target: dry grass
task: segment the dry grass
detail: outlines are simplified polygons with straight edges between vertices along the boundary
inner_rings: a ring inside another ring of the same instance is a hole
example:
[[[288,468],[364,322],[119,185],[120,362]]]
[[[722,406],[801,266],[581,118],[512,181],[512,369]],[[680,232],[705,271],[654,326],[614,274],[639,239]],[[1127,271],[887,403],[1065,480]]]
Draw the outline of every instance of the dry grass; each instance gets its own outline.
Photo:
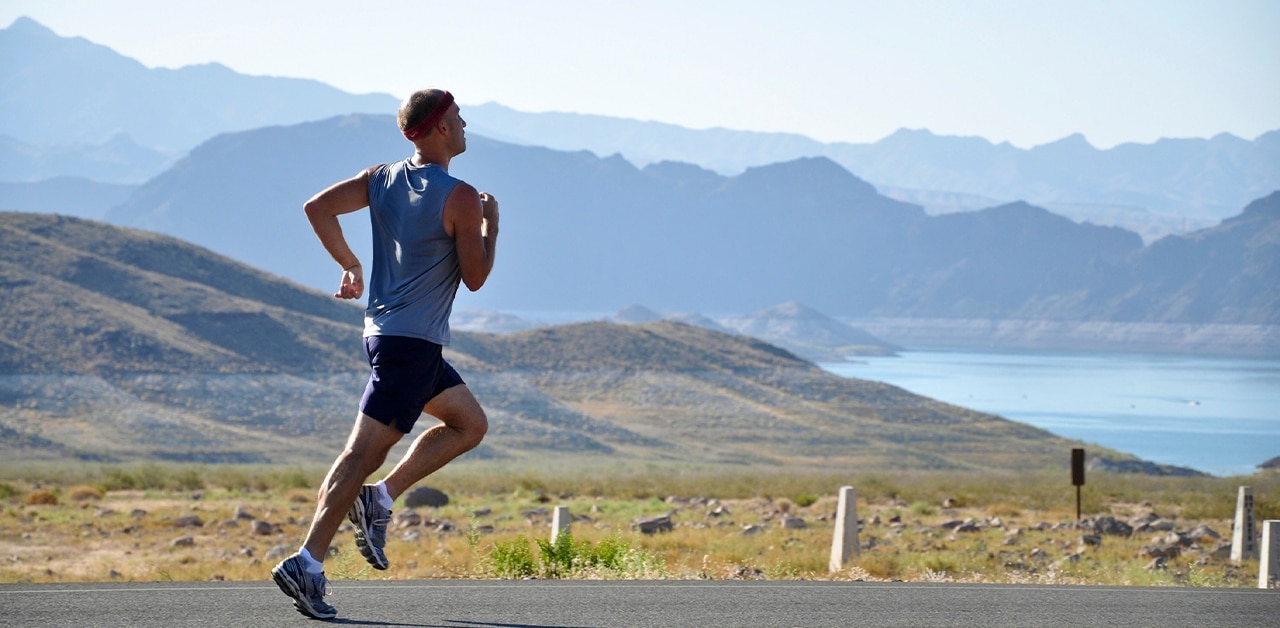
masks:
[[[1256,587],[1257,561],[1231,564],[1216,546],[1229,540],[1237,485],[1253,485],[1258,519],[1280,518],[1280,477],[1275,474],[1225,479],[1187,479],[1097,475],[1085,489],[1085,518],[1109,515],[1123,520],[1154,512],[1184,531],[1204,523],[1222,538],[1199,541],[1156,570],[1142,550],[1167,531],[1101,537],[1101,545],[1085,544],[1086,531],[1075,527],[1074,492],[1067,479],[1029,475],[1001,477],[924,474],[838,476],[716,469],[621,469],[547,473],[463,463],[428,482],[452,496],[449,506],[419,510],[423,522],[389,529],[387,552],[394,566],[384,573],[368,568],[354,549],[349,529],[339,533],[325,569],[332,580],[501,577],[501,549],[528,545],[530,559],[545,569],[551,510],[562,504],[573,511],[572,540],[585,548],[621,547],[631,554],[616,567],[560,571],[559,576],[586,578],[830,579]],[[0,500],[0,582],[263,580],[278,554],[292,552],[303,538],[321,470],[258,468],[133,468],[51,471],[23,478],[0,468]],[[851,567],[833,575],[827,570],[838,486],[856,487],[863,549]],[[670,513],[674,530],[649,536],[631,529],[634,519]],[[973,520],[980,529],[961,533],[941,526],[945,521]],[[201,526],[178,527],[180,517],[198,515]],[[255,533],[252,519],[270,523],[267,534]],[[791,516],[805,522],[798,530],[782,526]],[[207,478],[199,489],[190,487],[192,476]],[[133,481],[161,485],[118,488]]]

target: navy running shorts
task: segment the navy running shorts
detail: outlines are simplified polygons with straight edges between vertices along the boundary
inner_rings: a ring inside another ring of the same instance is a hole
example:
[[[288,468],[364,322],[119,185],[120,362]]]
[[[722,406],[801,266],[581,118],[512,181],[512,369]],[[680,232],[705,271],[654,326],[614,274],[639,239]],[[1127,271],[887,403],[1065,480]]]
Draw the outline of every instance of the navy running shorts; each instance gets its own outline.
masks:
[[[382,423],[393,427],[406,434],[410,432],[428,402],[447,389],[465,383],[454,368],[443,358],[441,345],[422,339],[400,336],[370,336],[364,338],[366,355],[372,371],[360,403],[360,412]]]

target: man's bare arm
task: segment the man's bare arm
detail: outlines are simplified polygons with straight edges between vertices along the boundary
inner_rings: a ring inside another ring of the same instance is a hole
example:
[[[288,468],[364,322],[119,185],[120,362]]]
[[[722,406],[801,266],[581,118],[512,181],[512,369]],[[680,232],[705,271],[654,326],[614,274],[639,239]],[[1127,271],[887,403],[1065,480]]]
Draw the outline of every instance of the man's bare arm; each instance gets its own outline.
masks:
[[[499,219],[498,204],[495,198],[487,193],[477,193],[474,187],[466,183],[459,183],[450,194],[445,207],[445,222],[447,232],[454,238],[461,268],[463,282],[471,292],[479,290],[485,283],[493,267],[495,258]]]
[[[343,270],[340,287],[333,296],[344,299],[357,299],[362,296],[364,288],[363,275],[360,262],[345,239],[338,216],[356,211],[368,206],[368,180],[372,169],[368,169],[353,177],[335,184],[315,195],[304,204],[304,210],[316,234],[324,247]]]

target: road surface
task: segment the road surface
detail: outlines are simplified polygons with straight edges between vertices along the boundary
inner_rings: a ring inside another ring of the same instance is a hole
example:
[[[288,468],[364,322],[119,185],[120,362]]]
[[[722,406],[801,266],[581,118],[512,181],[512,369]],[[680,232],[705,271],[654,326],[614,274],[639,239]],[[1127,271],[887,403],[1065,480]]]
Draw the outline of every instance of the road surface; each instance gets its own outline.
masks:
[[[338,619],[322,623],[296,614],[289,599],[271,582],[23,584],[0,585],[0,626],[45,627],[129,627],[133,628],[299,626],[335,625],[430,628],[617,628],[641,627],[746,628],[802,628],[868,626],[1110,626],[1168,628],[1184,626],[1280,627],[1280,590],[963,584],[761,581],[497,581],[442,580],[438,581],[341,581],[332,583],[333,594],[327,600],[338,608]]]

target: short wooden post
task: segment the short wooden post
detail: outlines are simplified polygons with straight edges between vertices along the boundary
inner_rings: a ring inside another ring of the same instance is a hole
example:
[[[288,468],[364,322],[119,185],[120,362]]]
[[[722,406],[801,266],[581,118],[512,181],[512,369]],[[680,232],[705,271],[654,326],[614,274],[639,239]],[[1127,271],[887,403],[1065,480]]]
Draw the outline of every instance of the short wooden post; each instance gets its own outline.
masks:
[[[1081,492],[1081,488],[1085,483],[1085,450],[1081,448],[1076,448],[1072,450],[1072,482],[1076,489],[1076,501],[1077,521],[1081,521],[1081,509],[1082,503]]]
[[[1247,486],[1239,487],[1237,504],[1234,522],[1230,560],[1235,563],[1258,557],[1258,552],[1254,513],[1254,502],[1251,487]]]
[[[1280,520],[1267,520],[1262,523],[1261,559],[1258,584],[1259,588],[1269,589],[1280,586]]]
[[[569,529],[571,521],[570,509],[566,506],[557,506],[554,510],[551,526],[551,535],[550,540],[553,545],[555,543],[560,533]]]
[[[858,540],[858,521],[856,511],[856,496],[854,488],[850,486],[840,488],[829,568],[831,573],[843,571],[847,562],[861,552]]]

